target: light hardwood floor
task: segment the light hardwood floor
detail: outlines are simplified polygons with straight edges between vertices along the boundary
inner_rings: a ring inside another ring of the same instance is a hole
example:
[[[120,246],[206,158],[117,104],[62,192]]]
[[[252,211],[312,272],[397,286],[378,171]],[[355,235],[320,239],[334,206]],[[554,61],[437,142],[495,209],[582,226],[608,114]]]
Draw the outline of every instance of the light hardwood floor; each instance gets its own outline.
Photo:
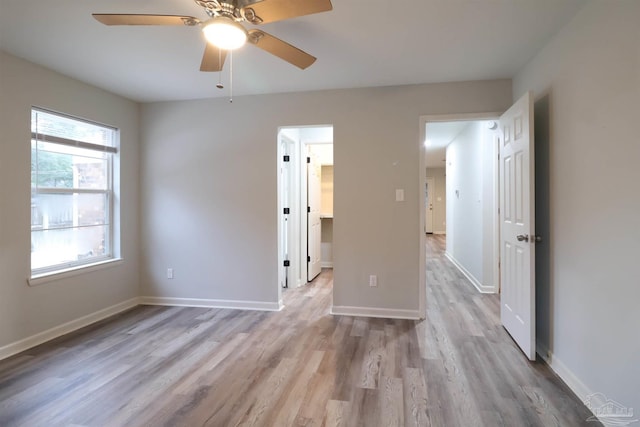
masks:
[[[428,316],[424,321],[377,319],[330,315],[332,271],[325,271],[309,286],[285,292],[286,310],[276,313],[214,309],[142,306],[0,362],[0,426],[321,426],[584,426],[590,413],[544,363],[529,363],[500,325],[498,297],[478,294],[457,270],[443,257],[443,238],[428,237]]]

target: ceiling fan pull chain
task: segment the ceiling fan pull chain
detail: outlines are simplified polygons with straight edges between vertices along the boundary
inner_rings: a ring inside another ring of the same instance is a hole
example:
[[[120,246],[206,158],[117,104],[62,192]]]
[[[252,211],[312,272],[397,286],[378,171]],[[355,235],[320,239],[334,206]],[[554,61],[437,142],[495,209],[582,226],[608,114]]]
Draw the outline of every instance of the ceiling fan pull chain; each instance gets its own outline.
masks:
[[[229,102],[232,103],[233,101],[233,50],[229,50],[230,56],[230,97]]]
[[[222,67],[223,66],[219,65],[220,68],[218,72],[219,81],[217,85],[215,86],[219,89],[223,89],[224,87],[221,80],[222,76]],[[220,49],[218,49],[218,64],[222,64],[222,50]]]

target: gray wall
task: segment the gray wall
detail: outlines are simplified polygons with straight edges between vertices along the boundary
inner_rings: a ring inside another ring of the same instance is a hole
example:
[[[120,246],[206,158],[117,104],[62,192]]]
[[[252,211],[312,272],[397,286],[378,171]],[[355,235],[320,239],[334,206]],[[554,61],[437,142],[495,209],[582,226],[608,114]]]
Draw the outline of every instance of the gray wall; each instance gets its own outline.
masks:
[[[433,196],[433,232],[436,234],[444,234],[446,230],[446,185],[445,167],[440,168],[426,168],[426,177],[434,177],[435,192]]]
[[[279,126],[334,124],[334,305],[412,310],[418,310],[420,229],[419,182],[419,119],[421,115],[496,111],[506,109],[511,104],[511,85],[509,80],[324,91],[233,98],[233,105],[224,99],[144,104],[142,114],[142,225],[145,259],[142,275],[142,295],[151,296],[277,302],[276,134]],[[397,188],[405,189],[406,202],[394,202]],[[367,281],[370,274],[378,274],[378,288],[370,288]],[[175,277],[172,281],[165,278],[166,267],[175,268]]]
[[[0,51],[0,302],[0,347],[4,346],[137,296],[139,279],[138,215],[138,112],[137,104],[14,57]],[[122,248],[123,263],[105,269],[31,287],[27,285],[30,268],[30,111],[33,105],[115,126],[120,129],[121,162]]]
[[[640,252],[640,167],[640,145],[636,126],[640,118],[640,1],[622,0],[613,2],[591,1],[577,15],[514,79],[514,100],[530,89],[536,94],[536,173],[537,233],[543,236],[544,242],[537,246],[537,336],[540,344],[550,350],[552,367],[584,398],[587,393],[600,392],[627,407],[640,408],[640,280],[638,276],[638,256]]]

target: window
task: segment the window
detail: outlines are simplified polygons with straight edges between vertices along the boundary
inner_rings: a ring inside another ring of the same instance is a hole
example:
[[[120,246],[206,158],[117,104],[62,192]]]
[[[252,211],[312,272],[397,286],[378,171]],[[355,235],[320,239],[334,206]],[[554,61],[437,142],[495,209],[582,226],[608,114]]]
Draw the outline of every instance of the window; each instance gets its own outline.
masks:
[[[38,109],[32,109],[31,122],[31,275],[35,276],[108,260],[114,258],[114,230],[113,223],[114,213],[113,166],[118,133],[116,129]]]

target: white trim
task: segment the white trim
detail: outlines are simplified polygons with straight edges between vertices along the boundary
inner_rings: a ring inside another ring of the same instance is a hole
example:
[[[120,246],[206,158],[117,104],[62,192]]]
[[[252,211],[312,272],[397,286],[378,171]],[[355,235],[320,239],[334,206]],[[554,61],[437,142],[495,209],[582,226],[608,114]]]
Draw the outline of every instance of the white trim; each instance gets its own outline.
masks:
[[[418,170],[419,174],[418,185],[418,194],[419,218],[418,229],[417,231],[419,236],[418,261],[419,273],[418,271],[419,303],[419,311],[421,319],[426,319],[427,310],[426,303],[426,214],[425,208],[426,202],[424,189],[426,184],[426,148],[424,143],[426,136],[426,130],[427,116],[420,116],[419,121],[418,158]]]
[[[558,358],[553,356],[552,352],[543,344],[538,340],[536,344],[537,353],[547,364],[567,385],[583,403],[589,395],[594,393]]]
[[[281,298],[286,273],[290,283],[299,283],[301,274],[300,249],[298,236],[300,227],[299,198],[299,167],[297,159],[299,158],[299,142],[283,132],[286,127],[279,127],[277,134],[277,158],[276,162],[277,180],[277,222],[278,274],[278,297]],[[283,266],[284,260],[283,224],[282,217],[283,207],[289,207],[290,211],[288,224],[290,233],[288,237],[289,252],[288,257],[290,264],[288,270]],[[282,169],[285,165],[282,158],[286,154],[291,157],[288,165],[289,177],[293,184],[289,189],[291,198],[287,206],[283,206],[283,190],[285,186],[283,182]],[[283,149],[283,145],[286,145],[286,153]]]
[[[500,237],[501,221],[499,212],[500,208],[500,165],[499,157],[500,143],[500,137],[499,132],[494,132],[493,136],[494,150],[493,163],[494,161],[493,177],[494,181],[493,186],[494,203],[493,208],[493,223],[494,227],[493,240],[493,279],[496,286],[495,292],[500,294],[501,280],[500,262],[501,258],[501,239]]]
[[[333,268],[333,262],[331,261],[325,261],[321,262],[321,268]]]
[[[343,315],[364,317],[387,318],[404,319],[417,320],[421,318],[420,311],[416,310],[389,309],[383,308],[360,307],[346,306],[337,306],[333,305],[330,310],[331,315]]]
[[[458,269],[474,286],[477,290],[481,293],[491,294],[496,292],[495,286],[491,286],[483,285],[480,281],[476,279],[474,275],[471,273],[461,264],[447,251],[445,251],[445,255]]]
[[[504,112],[480,112],[478,113],[442,114],[428,115],[420,116],[420,121],[424,124],[432,122],[446,122],[461,121],[484,120],[498,119]]]
[[[284,307],[282,300],[278,302],[246,301],[240,300],[228,300],[208,299],[186,298],[158,297],[144,296],[140,298],[140,305],[151,305],[174,306],[195,307],[218,308],[223,308],[245,310],[274,311],[281,311]]]
[[[543,344],[539,340],[536,343],[536,353],[542,358],[555,374],[557,374],[561,379],[582,402],[585,402],[589,396],[595,393],[581,381],[562,361],[555,357],[551,351]],[[591,413],[597,417],[597,415],[590,410]]]
[[[134,307],[138,305],[139,299],[136,297],[106,308],[65,323],[13,343],[0,347],[0,360],[4,359],[61,336],[72,332],[109,317]]]
[[[116,266],[122,263],[122,258],[114,258],[92,263],[79,265],[64,269],[35,275],[27,279],[28,286],[35,286],[54,281],[92,272],[110,267]]]

